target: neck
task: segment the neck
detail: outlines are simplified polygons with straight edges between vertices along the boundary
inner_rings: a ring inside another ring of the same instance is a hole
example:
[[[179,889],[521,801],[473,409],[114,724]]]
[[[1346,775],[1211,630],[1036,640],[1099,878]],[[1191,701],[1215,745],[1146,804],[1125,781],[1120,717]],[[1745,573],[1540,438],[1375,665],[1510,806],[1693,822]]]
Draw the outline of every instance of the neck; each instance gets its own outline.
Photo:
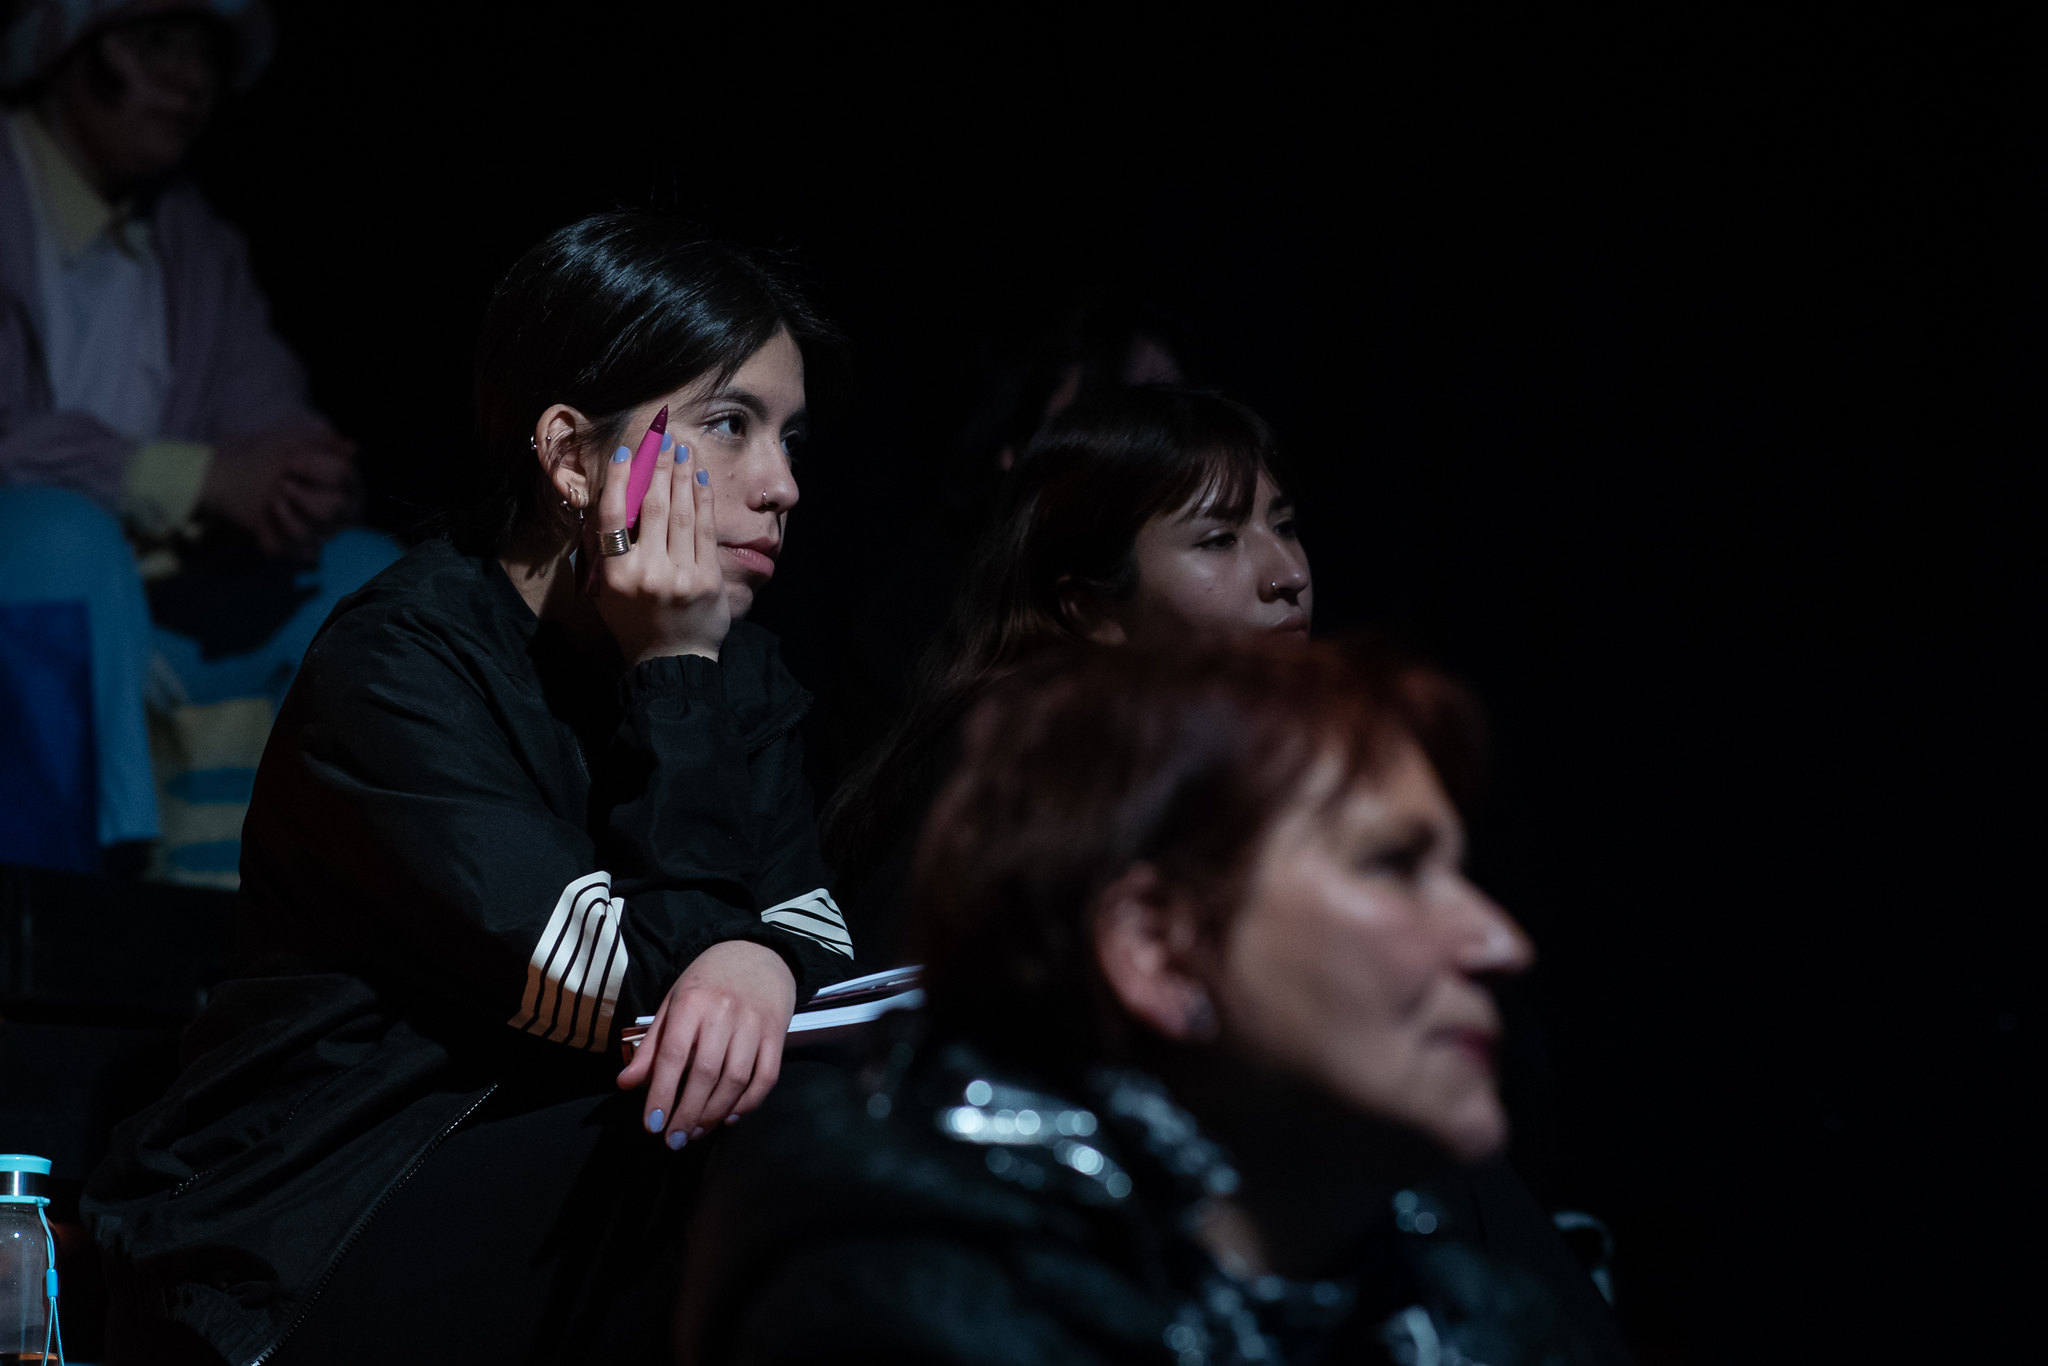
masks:
[[[563,628],[571,638],[580,641],[610,641],[610,635],[588,597],[579,588],[579,577],[571,558],[572,546],[530,542],[509,547],[497,557],[503,570],[537,618]]]
[[[1340,1106],[1313,1089],[1241,1060],[1209,1056],[1181,1059],[1159,1073],[1210,1135],[1231,1150],[1241,1179],[1240,1189],[1227,1200],[1211,1201],[1197,1234],[1225,1267],[1251,1275],[1272,1273],[1303,1280],[1337,1273],[1372,1230],[1388,1221],[1392,1193],[1443,1165],[1444,1158],[1418,1136]]]

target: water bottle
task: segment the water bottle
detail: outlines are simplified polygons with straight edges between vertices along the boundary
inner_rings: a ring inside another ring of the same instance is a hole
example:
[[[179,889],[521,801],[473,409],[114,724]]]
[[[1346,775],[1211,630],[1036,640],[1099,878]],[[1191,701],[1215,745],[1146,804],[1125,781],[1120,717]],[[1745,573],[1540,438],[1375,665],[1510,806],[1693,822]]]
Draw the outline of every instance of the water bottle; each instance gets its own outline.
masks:
[[[50,1160],[25,1154],[0,1154],[0,1366],[28,1363],[63,1362],[57,1310],[56,1243],[43,1209],[50,1202],[42,1189],[51,1168]]]

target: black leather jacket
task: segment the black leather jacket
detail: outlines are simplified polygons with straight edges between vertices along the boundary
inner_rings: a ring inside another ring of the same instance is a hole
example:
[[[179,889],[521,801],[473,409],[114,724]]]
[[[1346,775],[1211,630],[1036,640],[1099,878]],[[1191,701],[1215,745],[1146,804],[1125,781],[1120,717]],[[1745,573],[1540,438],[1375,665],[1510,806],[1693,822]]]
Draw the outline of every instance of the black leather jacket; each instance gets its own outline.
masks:
[[[230,1361],[264,1360],[287,1335],[331,1268],[389,1195],[505,1078],[544,1072],[599,1094],[614,1086],[617,1028],[655,1007],[685,965],[713,942],[748,939],[780,951],[796,976],[800,997],[851,973],[850,942],[826,887],[794,728],[810,704],[766,632],[736,623],[718,660],[666,657],[618,673],[543,627],[496,564],[436,542],[421,546],[336,609],[307,656],[263,756],[243,837],[242,897],[250,975],[222,986],[186,1037],[186,1068],[166,1099],[117,1129],[110,1156],[89,1184],[84,1208],[126,1302],[195,1330]]]
[[[904,1038],[867,1070],[798,1065],[762,1110],[724,1138],[705,1178],[684,1283],[679,1345],[685,1366],[778,1366],[783,1363],[1158,1363],[1162,1366],[1381,1361],[1556,1366],[1589,1360],[1537,1281],[1492,1263],[1464,1242],[1426,1194],[1388,1191],[1384,1225],[1326,1282],[1230,1276],[1188,1233],[1201,1200],[1236,1188],[1231,1162],[1156,1081],[1138,1072],[1103,1070],[1066,1095],[996,1070],[964,1043]]]

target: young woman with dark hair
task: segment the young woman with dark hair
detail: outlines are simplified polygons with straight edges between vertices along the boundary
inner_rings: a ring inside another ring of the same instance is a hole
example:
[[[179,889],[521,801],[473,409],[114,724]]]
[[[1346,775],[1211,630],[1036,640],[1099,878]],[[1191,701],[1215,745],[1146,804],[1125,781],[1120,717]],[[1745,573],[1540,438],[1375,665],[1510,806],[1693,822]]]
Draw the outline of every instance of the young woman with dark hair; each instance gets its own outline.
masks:
[[[1278,472],[1275,438],[1250,408],[1218,394],[1173,386],[1138,386],[1085,396],[1051,420],[1025,448],[944,631],[924,658],[911,704],[895,728],[838,790],[826,813],[827,843],[867,959],[876,966],[905,961],[901,911],[910,847],[955,752],[957,726],[986,687],[1045,650],[1087,642],[1148,644],[1198,634],[1305,641],[1313,609],[1312,579],[1291,499]]]
[[[1499,1366],[1584,1360],[1541,1287],[1445,1236],[1450,1216],[1416,1183],[1437,1167],[1498,1152],[1507,1130],[1491,1063],[1501,1024],[1485,982],[1529,965],[1528,940],[1460,871],[1464,831],[1432,755],[1466,751],[1468,708],[1444,679],[1377,652],[1264,644],[1111,651],[1026,669],[991,687],[965,727],[961,760],[926,824],[912,884],[917,946],[927,958],[927,1016],[859,1073],[804,1070],[722,1154],[702,1204],[682,1315],[685,1362],[786,1363],[830,1359],[927,1362],[1224,1363],[1483,1361]]]
[[[831,337],[793,287],[756,260],[648,216],[610,213],[560,230],[515,264],[489,304],[475,372],[482,455],[452,537],[423,544],[335,611],[306,660],[261,764],[243,843],[247,976],[222,985],[188,1037],[188,1066],[166,1100],[123,1126],[86,1202],[116,1285],[110,1341],[116,1359],[320,1362],[387,1356],[471,1360],[658,1356],[691,1140],[752,1110],[775,1084],[791,1010],[815,988],[851,973],[851,944],[827,888],[793,729],[809,704],[768,635],[742,620],[773,570],[798,493],[790,454],[805,430],[806,358]],[[636,523],[628,488],[633,452],[667,423]],[[630,1067],[616,1069],[617,1030],[645,1012],[657,1021]]]

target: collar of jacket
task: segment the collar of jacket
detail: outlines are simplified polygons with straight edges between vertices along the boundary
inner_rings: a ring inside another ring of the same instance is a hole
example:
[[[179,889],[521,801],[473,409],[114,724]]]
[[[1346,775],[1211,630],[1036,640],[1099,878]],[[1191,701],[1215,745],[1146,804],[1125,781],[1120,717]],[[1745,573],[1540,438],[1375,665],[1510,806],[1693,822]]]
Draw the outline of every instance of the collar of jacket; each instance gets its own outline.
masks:
[[[948,1139],[985,1147],[989,1171],[1030,1191],[1055,1190],[1087,1206],[1133,1203],[1142,1182],[1146,1215],[1174,1232],[1166,1254],[1181,1293],[1166,1341],[1182,1358],[1217,1366],[1310,1359],[1353,1308],[1357,1289],[1351,1281],[1296,1281],[1270,1274],[1250,1279],[1225,1271],[1194,1236],[1206,1201],[1236,1192],[1240,1179],[1225,1149],[1209,1137],[1156,1077],[1130,1068],[1093,1068],[1080,1088],[1085,1103],[1005,1079],[970,1047],[957,1043],[943,1048],[934,1082],[941,1101],[933,1119]]]

